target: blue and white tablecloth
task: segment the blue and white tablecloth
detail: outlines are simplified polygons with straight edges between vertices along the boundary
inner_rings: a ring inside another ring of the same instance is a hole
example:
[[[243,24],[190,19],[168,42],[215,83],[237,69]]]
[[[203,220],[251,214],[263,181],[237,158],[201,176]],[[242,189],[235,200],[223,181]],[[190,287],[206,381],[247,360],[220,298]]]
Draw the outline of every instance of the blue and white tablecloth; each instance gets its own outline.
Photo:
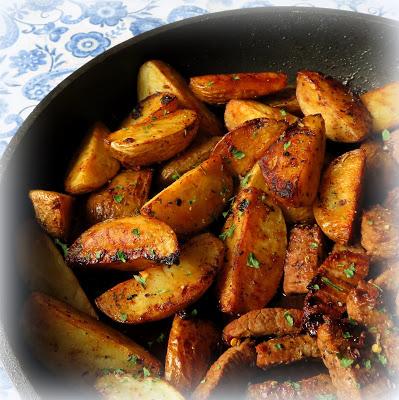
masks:
[[[315,6],[347,10],[383,16],[388,18],[399,19],[399,0],[159,0],[32,0],[18,1],[0,0],[0,154],[2,154],[9,141],[23,121],[47,93],[76,69],[107,49],[131,37],[159,26],[186,18],[212,12],[249,7],[272,6]],[[0,399],[20,399],[4,371],[0,366]]]

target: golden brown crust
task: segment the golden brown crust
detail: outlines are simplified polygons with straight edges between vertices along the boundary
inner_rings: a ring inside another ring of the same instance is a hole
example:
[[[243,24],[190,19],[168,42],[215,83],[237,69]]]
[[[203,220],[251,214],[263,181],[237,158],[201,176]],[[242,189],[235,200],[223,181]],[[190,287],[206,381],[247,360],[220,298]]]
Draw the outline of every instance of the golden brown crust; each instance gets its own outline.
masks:
[[[296,116],[303,117],[303,114],[299,105],[299,103],[296,97],[296,86],[287,86],[286,88],[280,91],[270,95],[263,99],[262,100],[263,103],[276,108],[283,109]]]

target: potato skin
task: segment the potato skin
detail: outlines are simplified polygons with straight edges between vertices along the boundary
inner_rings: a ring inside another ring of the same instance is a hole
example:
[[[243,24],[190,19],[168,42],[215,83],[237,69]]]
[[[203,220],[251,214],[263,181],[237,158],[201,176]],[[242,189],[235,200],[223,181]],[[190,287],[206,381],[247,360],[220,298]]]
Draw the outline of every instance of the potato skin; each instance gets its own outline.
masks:
[[[95,224],[111,218],[119,218],[131,216],[139,214],[141,206],[147,201],[151,186],[152,174],[152,170],[142,170],[138,171],[126,170],[117,175],[106,187],[95,193],[92,193],[88,198],[86,204],[86,215],[88,220],[91,224]]]
[[[42,227],[50,236],[64,240],[67,240],[69,235],[70,230],[73,206],[74,200],[71,196],[56,192],[41,190],[31,190],[29,194],[35,213],[36,219]]]
[[[318,198],[314,204],[313,210],[316,221],[326,236],[335,242],[346,244],[351,240],[353,232],[353,225],[357,214],[357,210],[362,187],[362,183],[365,164],[365,154],[360,148],[343,154],[331,162],[323,174],[320,185]]]
[[[118,322],[130,324],[137,324],[160,320],[166,318],[183,309],[199,299],[211,285],[222,264],[224,255],[224,247],[221,241],[209,233],[206,233],[195,237],[188,241],[183,248],[180,259],[180,264],[169,267],[158,266],[150,268],[140,274],[142,283],[135,279],[131,279],[117,285],[104,293],[96,299],[96,306],[109,317]]]
[[[190,82],[189,87],[196,97],[207,103],[214,104],[222,104],[227,102],[232,99],[248,99],[266,95],[284,89],[287,83],[287,75],[283,73],[267,72],[259,72],[257,73],[218,74],[198,76],[190,78]]]
[[[284,89],[280,91],[270,95],[263,99],[262,100],[263,103],[272,107],[283,109],[290,113],[299,117],[303,117],[303,114],[299,105],[298,101],[296,97],[296,86],[289,86]]]
[[[234,203],[232,213],[228,218],[223,229],[226,247],[226,261],[218,278],[218,288],[219,306],[222,312],[232,314],[239,314],[264,307],[271,299],[277,291],[283,272],[284,259],[287,243],[287,235],[285,223],[282,213],[278,206],[271,202],[263,192],[254,188],[241,190]],[[251,256],[256,258],[257,262],[251,262]]]
[[[106,220],[91,227],[80,235],[70,247],[67,254],[66,260],[69,265],[87,268],[115,269],[125,271],[134,271],[141,270],[160,263],[170,265],[178,260],[179,250],[177,239],[175,234],[171,228],[163,222],[147,216],[137,216]]]
[[[70,166],[65,182],[65,191],[71,194],[82,194],[91,192],[103,186],[107,181],[115,176],[119,170],[120,166],[118,161],[112,157],[104,145],[104,140],[110,131],[101,123],[96,123],[86,136],[80,148],[75,155]]]
[[[220,333],[213,324],[209,321],[188,318],[184,318],[178,314],[175,315],[169,337],[165,365],[165,379],[181,392],[185,393],[190,391],[199,384],[206,372],[212,359],[220,339]]]
[[[326,135],[328,139],[340,142],[353,143],[361,141],[370,133],[371,127],[371,117],[366,108],[357,96],[350,92],[346,87],[336,80],[313,71],[300,71],[297,75],[297,86],[296,95],[302,111],[304,115],[321,114],[325,122]]]
[[[268,186],[270,194],[277,201],[288,206],[299,207],[309,206],[313,203],[316,197],[325,153],[325,131],[323,118],[319,114],[306,117],[300,122],[289,127],[285,133],[279,137],[277,141],[268,148],[259,163],[267,186]]]

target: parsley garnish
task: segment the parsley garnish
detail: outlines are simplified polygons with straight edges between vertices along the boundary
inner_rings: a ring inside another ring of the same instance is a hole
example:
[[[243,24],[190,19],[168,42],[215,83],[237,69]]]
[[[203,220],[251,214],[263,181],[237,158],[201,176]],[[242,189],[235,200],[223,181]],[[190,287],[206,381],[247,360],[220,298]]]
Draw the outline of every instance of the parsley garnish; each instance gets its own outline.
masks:
[[[291,141],[287,141],[289,142],[284,143],[283,147],[285,152],[291,145]]]
[[[247,260],[247,266],[251,267],[252,268],[259,269],[260,267],[260,263],[255,256],[254,253],[250,252],[248,255]]]
[[[348,332],[343,332],[342,336],[343,336],[344,339],[348,339],[352,337],[352,335]]]
[[[156,340],[157,343],[163,343],[165,339],[165,336],[162,332]]]
[[[315,284],[311,286],[311,289],[318,290],[320,289],[320,286],[317,284]]]
[[[209,87],[213,86],[214,82],[215,81],[208,81],[207,84],[208,88]]]
[[[126,313],[121,313],[120,315],[120,319],[123,323],[124,322],[126,321],[128,316],[127,315]]]
[[[225,219],[229,213],[229,211],[226,211],[222,213],[222,215]]]
[[[381,133],[383,141],[388,141],[390,138],[390,131],[388,129],[384,129]]]
[[[294,319],[291,314],[287,311],[284,313],[284,317],[288,324],[288,325],[292,327],[294,324]]]
[[[143,376],[145,377],[149,377],[151,374],[149,370],[145,367],[143,367]]]
[[[132,228],[132,234],[135,236],[140,237],[140,230],[138,228],[134,228],[133,230]]]
[[[367,369],[371,369],[371,360],[364,360],[364,361],[363,363],[365,368]]]
[[[154,249],[151,248],[147,250],[149,251],[151,257],[155,258],[156,257],[156,253],[155,253]]]
[[[61,249],[64,257],[66,257],[68,252],[68,246],[64,243],[62,243],[57,237],[54,241],[56,245],[58,245]]]
[[[299,391],[301,388],[301,386],[299,382],[289,381],[285,382],[290,385],[294,390]]]
[[[318,243],[314,242],[312,242],[309,244],[309,248],[312,249],[317,249],[318,247]]]
[[[136,281],[144,288],[146,287],[146,278],[142,277],[144,276],[139,275],[135,275],[133,276]]]
[[[231,152],[234,158],[238,160],[240,160],[244,158],[246,154],[241,151],[233,147],[231,150]]]
[[[241,179],[240,184],[241,187],[246,187],[248,183],[248,182],[252,175],[249,173],[247,174]]]
[[[136,355],[132,354],[133,355],[129,355],[128,359],[128,363],[129,362],[134,365],[136,365],[138,360],[138,357]]]
[[[326,277],[322,277],[321,280],[324,283],[328,286],[329,286],[335,289],[336,290],[341,291],[345,290],[343,288],[337,285],[332,282],[331,281],[331,280]]]
[[[278,350],[281,350],[282,348],[282,347],[281,343],[277,343],[273,346]]]
[[[230,238],[233,234],[236,228],[236,225],[234,224],[232,224],[228,229],[218,236],[222,240],[226,240],[226,238]]]
[[[116,253],[116,258],[123,263],[126,263],[127,259],[126,260],[126,255],[122,250],[118,250]]]
[[[176,170],[172,175],[171,177],[174,181],[178,180],[181,176]]]
[[[101,259],[102,255],[102,251],[100,250],[95,252],[95,257],[97,260]]]
[[[339,358],[340,362],[340,364],[343,368],[347,368],[351,366],[354,362],[354,360],[349,358],[344,357],[340,357],[342,358]]]
[[[122,194],[117,194],[113,196],[114,201],[117,203],[121,203],[124,197]]]
[[[346,277],[348,278],[352,278],[355,274],[356,270],[355,265],[354,263],[351,263],[349,267],[343,271]]]
[[[284,109],[280,109],[280,112],[281,116],[285,117],[287,114],[287,113]]]
[[[377,355],[378,360],[383,366],[387,365],[387,359],[384,355],[380,354]]]

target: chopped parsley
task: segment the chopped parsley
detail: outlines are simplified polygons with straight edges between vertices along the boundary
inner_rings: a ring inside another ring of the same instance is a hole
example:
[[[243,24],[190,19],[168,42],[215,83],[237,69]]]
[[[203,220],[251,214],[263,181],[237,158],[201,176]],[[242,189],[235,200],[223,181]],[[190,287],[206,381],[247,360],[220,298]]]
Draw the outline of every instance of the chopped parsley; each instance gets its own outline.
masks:
[[[135,275],[133,276],[136,281],[144,288],[146,287],[146,278],[142,277],[144,276],[139,275]]]
[[[54,241],[56,245],[58,245],[61,249],[64,257],[66,257],[68,252],[68,247],[65,243],[61,242],[57,237]]]
[[[121,203],[124,197],[122,194],[117,194],[113,196],[114,201],[117,203]]]
[[[317,249],[318,247],[318,243],[314,242],[311,242],[309,245],[310,249]]]
[[[280,112],[281,116],[285,117],[287,114],[287,113],[284,109],[280,109]]]
[[[126,260],[126,255],[122,250],[118,250],[116,253],[116,258],[123,263],[126,263],[127,259]]]
[[[140,230],[137,228],[133,228],[135,229],[131,229],[133,230],[131,231],[134,236],[140,237]]]
[[[388,141],[390,138],[390,131],[388,129],[384,129],[381,133],[383,141]]]
[[[247,174],[241,179],[240,184],[241,187],[246,187],[248,183],[248,182],[252,175],[249,173]]]
[[[143,367],[143,376],[145,377],[149,377],[151,374],[151,372],[145,367]]]
[[[225,219],[229,213],[229,211],[226,211],[222,213],[222,215]]]
[[[319,290],[320,288],[321,287],[317,284],[312,284],[310,288],[315,290]]]
[[[354,360],[350,358],[345,357],[341,357],[340,359],[339,357],[340,363],[340,364],[343,368],[347,368],[351,366],[354,362]]]
[[[234,158],[238,160],[240,160],[244,158],[245,157],[245,153],[233,147],[231,150],[231,152]]]
[[[345,290],[341,287],[335,284],[329,279],[326,277],[322,277],[321,280],[324,284],[333,288],[336,290],[343,292],[341,291]]]
[[[282,346],[281,343],[277,343],[273,346],[278,350],[282,350]]]
[[[207,83],[207,87],[210,87],[214,85],[214,81],[208,81]]]
[[[120,319],[123,323],[124,322],[126,321],[128,316],[127,315],[126,313],[121,313],[120,315]]]
[[[367,221],[368,225],[373,225],[374,223],[374,221],[373,220],[369,220]]]
[[[138,359],[137,355],[131,354],[133,355],[129,355],[128,359],[128,363],[129,362],[134,365],[136,365],[138,360]]]
[[[156,342],[161,344],[162,343],[163,343],[165,339],[165,335],[162,333],[161,333],[156,340]]]
[[[178,180],[181,176],[176,170],[172,175],[171,177],[174,181]]]
[[[154,258],[156,257],[156,253],[155,253],[154,249],[150,248],[151,249],[148,249],[150,256]]]
[[[291,145],[291,141],[287,141],[289,142],[284,143],[283,147],[285,152]]]
[[[380,354],[377,355],[378,360],[383,366],[387,365],[387,359],[384,355]]]
[[[357,326],[358,325],[357,321],[351,318],[348,319],[349,324],[353,326]]]
[[[228,229],[219,235],[219,238],[222,240],[226,240],[226,238],[231,238],[236,228],[236,225],[234,224],[232,224]]]
[[[363,363],[365,368],[367,369],[371,369],[371,360],[364,360],[364,361]]]
[[[294,323],[294,319],[291,314],[287,311],[284,313],[284,317],[289,326],[293,327]]]
[[[349,267],[343,271],[346,277],[348,278],[352,278],[355,274],[356,270],[355,265],[354,263],[351,263]]]
[[[102,251],[100,250],[95,252],[95,257],[97,260],[101,259],[102,255]]]
[[[260,263],[255,256],[253,252],[251,252],[248,254],[247,261],[247,266],[251,267],[252,268],[259,269],[260,267]]]
[[[299,391],[301,388],[301,386],[299,382],[289,381],[285,382],[290,385],[294,390]]]
[[[348,339],[352,337],[352,335],[348,332],[346,331],[345,333],[344,331],[342,335],[344,339]]]

